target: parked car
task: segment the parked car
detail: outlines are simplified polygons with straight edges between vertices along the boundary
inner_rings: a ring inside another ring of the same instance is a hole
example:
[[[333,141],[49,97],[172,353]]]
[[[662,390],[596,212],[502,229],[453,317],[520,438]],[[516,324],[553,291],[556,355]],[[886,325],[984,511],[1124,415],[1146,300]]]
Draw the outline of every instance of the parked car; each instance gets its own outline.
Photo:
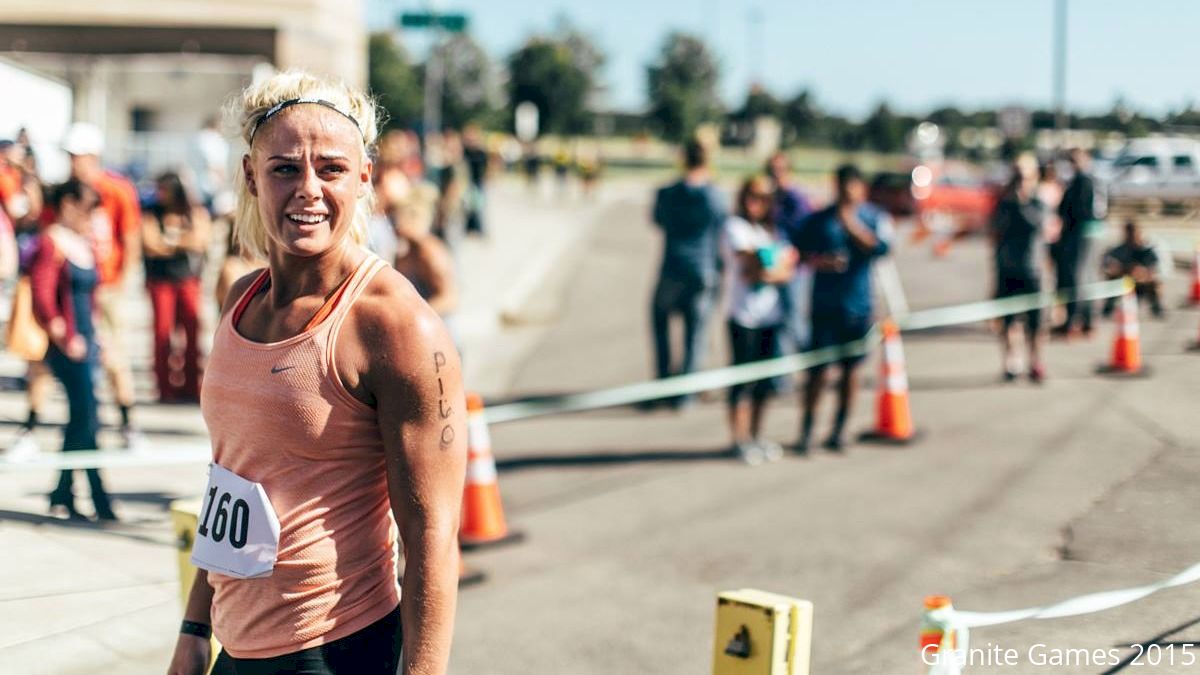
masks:
[[[1125,201],[1156,201],[1162,203],[1178,203],[1200,200],[1200,140],[1179,137],[1135,138],[1128,142],[1114,160],[1103,172],[1096,171],[1101,183],[1106,187],[1109,201],[1113,203]]]
[[[877,174],[870,188],[870,200],[898,218],[916,217],[921,226],[960,234],[980,231],[986,227],[998,199],[999,187],[975,175],[967,169],[953,166],[949,169],[935,168],[923,164],[915,166],[909,173],[889,172]]]

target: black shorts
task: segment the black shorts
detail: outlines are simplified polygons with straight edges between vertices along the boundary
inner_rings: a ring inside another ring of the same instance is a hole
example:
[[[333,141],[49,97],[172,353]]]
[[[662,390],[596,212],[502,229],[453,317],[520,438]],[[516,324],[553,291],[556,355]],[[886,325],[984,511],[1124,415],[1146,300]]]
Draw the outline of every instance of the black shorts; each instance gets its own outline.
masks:
[[[236,658],[221,650],[211,675],[280,675],[284,674],[311,675],[395,675],[400,663],[402,636],[400,610],[399,606],[386,616],[367,627],[346,637],[325,644],[284,655],[262,659],[248,659]]]
[[[871,316],[836,312],[822,313],[814,312],[811,318],[811,335],[809,349],[813,350],[836,346],[861,340],[866,337],[871,327]],[[865,357],[865,353],[847,354],[837,361],[846,366],[855,366]],[[814,366],[811,370],[818,371],[824,369],[824,365]]]
[[[729,320],[728,325],[733,364],[736,365],[764,360],[780,356],[783,352],[782,340],[784,329],[783,325],[750,328]],[[729,403],[737,403],[748,393],[756,400],[763,400],[781,391],[783,386],[783,377],[773,377],[746,383],[732,385],[729,390]]]
[[[1002,275],[997,278],[996,293],[996,299],[1041,292],[1040,279],[1035,276],[1009,275]],[[1014,314],[1005,315],[1002,320],[1004,329],[1007,330],[1019,317],[1023,316],[1027,329],[1031,333],[1036,333],[1040,326],[1041,311],[1038,307],[1027,311]]]

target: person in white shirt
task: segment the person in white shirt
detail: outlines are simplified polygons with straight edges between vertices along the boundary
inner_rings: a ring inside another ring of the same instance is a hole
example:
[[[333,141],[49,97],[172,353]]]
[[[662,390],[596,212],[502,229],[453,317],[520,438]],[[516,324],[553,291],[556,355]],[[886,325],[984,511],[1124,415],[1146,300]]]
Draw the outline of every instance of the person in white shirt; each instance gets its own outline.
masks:
[[[773,223],[774,185],[766,176],[755,176],[746,180],[739,191],[735,215],[728,218],[722,228],[721,245],[728,301],[728,327],[733,364],[737,365],[780,356],[788,313],[786,287],[795,269],[797,254]],[[747,463],[756,464],[781,457],[783,452],[779,445],[763,438],[761,434],[766,404],[780,390],[780,378],[770,378],[731,386],[729,392],[729,416],[734,453]]]

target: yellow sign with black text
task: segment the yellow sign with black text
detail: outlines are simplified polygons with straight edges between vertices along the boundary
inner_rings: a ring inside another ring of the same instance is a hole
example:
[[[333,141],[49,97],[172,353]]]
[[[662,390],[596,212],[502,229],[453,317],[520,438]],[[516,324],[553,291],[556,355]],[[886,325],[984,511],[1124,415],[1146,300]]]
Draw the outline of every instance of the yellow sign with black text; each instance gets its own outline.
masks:
[[[715,638],[713,650],[713,675],[809,675],[813,607],[812,602],[752,589],[743,589],[718,593]]]

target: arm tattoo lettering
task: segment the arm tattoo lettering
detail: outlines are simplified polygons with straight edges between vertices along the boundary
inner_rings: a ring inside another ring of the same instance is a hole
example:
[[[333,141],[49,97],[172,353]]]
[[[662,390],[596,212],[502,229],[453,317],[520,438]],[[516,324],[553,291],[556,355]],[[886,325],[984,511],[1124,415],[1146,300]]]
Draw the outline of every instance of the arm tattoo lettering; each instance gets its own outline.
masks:
[[[442,420],[447,420],[454,411],[445,396],[445,389],[443,380],[440,374],[441,368],[447,365],[447,359],[443,352],[438,351],[433,354],[435,370],[439,375],[437,379],[438,389],[438,411]],[[447,423],[441,430],[440,443],[443,449],[448,447],[453,443],[455,436],[454,428]]]

